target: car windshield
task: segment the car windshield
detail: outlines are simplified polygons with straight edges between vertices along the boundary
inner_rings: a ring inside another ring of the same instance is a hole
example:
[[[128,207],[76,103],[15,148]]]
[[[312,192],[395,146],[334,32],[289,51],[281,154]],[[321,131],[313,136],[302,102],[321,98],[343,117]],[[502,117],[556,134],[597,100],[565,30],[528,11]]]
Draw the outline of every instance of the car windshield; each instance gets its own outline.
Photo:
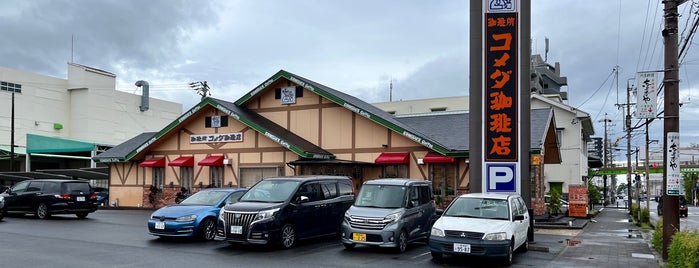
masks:
[[[301,181],[291,180],[263,180],[248,190],[240,199],[240,201],[255,202],[267,202],[274,203],[283,202],[287,200],[297,188]]]
[[[493,219],[500,219],[507,220],[509,219],[508,200],[482,198],[468,197],[460,197],[455,200],[447,209],[444,213],[443,216],[464,217],[484,218]]]
[[[180,201],[180,205],[195,205],[210,206],[214,206],[218,204],[223,198],[227,196],[228,192],[222,191],[200,191],[190,196],[181,202]]]
[[[405,186],[386,185],[372,185],[371,184],[362,186],[354,205],[358,207],[368,207],[391,208],[396,208],[403,207],[405,198],[406,188]]]

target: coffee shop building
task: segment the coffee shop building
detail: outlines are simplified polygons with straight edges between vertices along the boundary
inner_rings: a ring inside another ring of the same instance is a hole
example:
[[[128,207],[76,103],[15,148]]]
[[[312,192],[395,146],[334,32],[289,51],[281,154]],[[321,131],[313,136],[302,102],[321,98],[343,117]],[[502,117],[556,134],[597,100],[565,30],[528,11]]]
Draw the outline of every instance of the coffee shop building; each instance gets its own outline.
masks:
[[[364,181],[380,178],[405,177],[432,181],[437,203],[444,206],[456,195],[468,192],[471,175],[469,167],[469,115],[467,111],[429,113],[396,116],[350,95],[286,71],[281,70],[235,102],[210,97],[204,99],[160,131],[143,133],[95,157],[94,161],[109,164],[110,204],[117,206],[140,207],[159,207],[174,203],[175,195],[181,191],[194,192],[211,187],[249,187],[266,177],[323,174],[350,176],[357,191]],[[533,204],[543,199],[544,186],[541,182],[544,164],[561,162],[555,134],[556,128],[552,109],[532,109],[530,160]]]

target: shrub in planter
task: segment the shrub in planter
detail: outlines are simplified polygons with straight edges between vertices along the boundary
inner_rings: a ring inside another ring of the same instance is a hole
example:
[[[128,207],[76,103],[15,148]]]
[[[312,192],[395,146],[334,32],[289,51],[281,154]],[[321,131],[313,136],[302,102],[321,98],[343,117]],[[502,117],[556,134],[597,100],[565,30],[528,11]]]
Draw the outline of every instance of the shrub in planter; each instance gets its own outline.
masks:
[[[661,253],[662,253],[663,239],[663,224],[662,220],[659,220],[656,224],[655,229],[652,235],[652,245],[656,252]]]
[[[645,223],[650,224],[650,212],[648,208],[642,208],[641,213],[641,217],[640,221],[641,223]]]
[[[695,230],[689,231],[685,229],[674,234],[668,250],[668,267],[699,267],[699,250],[699,231]]]

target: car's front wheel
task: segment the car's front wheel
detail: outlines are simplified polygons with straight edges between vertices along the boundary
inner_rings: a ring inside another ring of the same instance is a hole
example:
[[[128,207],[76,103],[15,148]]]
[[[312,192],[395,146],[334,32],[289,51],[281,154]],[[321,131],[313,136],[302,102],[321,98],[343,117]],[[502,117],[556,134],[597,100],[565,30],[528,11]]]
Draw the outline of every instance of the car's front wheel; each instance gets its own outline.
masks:
[[[509,248],[508,246],[508,250],[507,255],[503,261],[504,261],[504,264],[508,266],[512,264],[513,260],[514,244],[514,238],[511,242]]]
[[[402,253],[406,251],[408,244],[408,239],[407,234],[405,231],[401,231],[397,240],[397,242],[396,240],[397,245],[396,249],[398,253]]]
[[[40,203],[37,207],[35,212],[35,216],[40,219],[45,219],[49,217],[50,215],[48,211],[48,206],[44,203]]]
[[[281,232],[281,244],[283,248],[288,249],[294,246],[296,239],[295,229],[293,225],[288,223],[282,227]]]
[[[198,231],[200,239],[206,241],[213,241],[216,235],[216,223],[211,219],[207,218],[202,221],[199,226]]]

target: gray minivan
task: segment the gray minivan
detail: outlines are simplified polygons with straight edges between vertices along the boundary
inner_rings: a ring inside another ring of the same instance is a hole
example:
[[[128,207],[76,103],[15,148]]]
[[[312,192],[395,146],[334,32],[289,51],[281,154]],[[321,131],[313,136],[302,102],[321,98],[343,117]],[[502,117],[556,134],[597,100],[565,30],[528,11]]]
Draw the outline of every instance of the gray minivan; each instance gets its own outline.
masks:
[[[376,179],[364,183],[360,190],[355,202],[346,212],[342,226],[341,239],[345,249],[352,249],[358,244],[383,247],[393,247],[399,252],[404,252],[410,242],[427,239],[429,235],[431,226],[437,217],[430,181],[411,179]]]

